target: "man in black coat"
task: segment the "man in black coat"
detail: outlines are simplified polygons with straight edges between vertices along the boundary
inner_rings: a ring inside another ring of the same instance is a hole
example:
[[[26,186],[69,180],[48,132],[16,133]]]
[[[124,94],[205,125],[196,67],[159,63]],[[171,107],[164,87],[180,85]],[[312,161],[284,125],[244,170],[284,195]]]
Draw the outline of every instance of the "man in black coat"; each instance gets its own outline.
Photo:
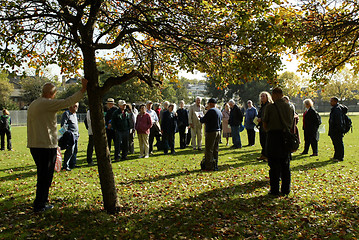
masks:
[[[205,124],[205,156],[201,163],[201,170],[207,170],[214,171],[218,170],[218,154],[219,148],[220,134],[222,118],[222,114],[216,106],[217,100],[212,98],[208,102],[209,109],[204,116],[200,118],[200,122]]]
[[[344,146],[343,139],[344,125],[343,114],[339,104],[338,103],[339,99],[337,97],[333,97],[330,99],[330,103],[332,107],[330,114],[329,123],[329,131],[328,135],[331,137],[334,147],[334,152],[335,150],[334,156],[332,159],[335,161],[343,161],[344,157]]]
[[[175,113],[173,112],[174,106],[174,104],[170,104],[169,103],[168,110],[163,112],[163,115],[161,121],[161,128],[164,144],[164,154],[167,154],[169,149],[171,150],[171,154],[175,154],[175,148],[174,150],[175,144],[175,134],[177,131],[177,117]]]
[[[178,125],[178,129],[180,138],[180,148],[182,149],[186,148],[186,129],[189,125],[188,120],[188,112],[184,107],[184,101],[181,100],[179,103],[179,108],[176,113],[177,113],[177,117],[178,121],[177,120]]]
[[[228,122],[231,127],[231,131],[232,137],[233,146],[230,148],[236,148],[234,149],[240,148],[242,147],[240,135],[240,125],[242,124],[243,118],[243,114],[237,105],[236,105],[234,100],[232,99],[227,103],[229,104],[231,109],[230,114],[229,122]]]
[[[308,154],[309,149],[310,145],[312,146],[313,154],[310,156],[318,156],[318,146],[319,134],[318,129],[321,123],[320,117],[317,113],[313,107],[313,103],[311,99],[305,99],[303,102],[307,110],[304,112],[303,117],[303,124],[304,136],[305,144],[303,152],[300,154]]]
[[[115,134],[115,130],[111,128],[111,123],[112,115],[117,109],[117,107],[115,105],[114,99],[112,98],[108,98],[106,103],[105,120],[106,133],[108,142],[108,147],[111,152],[111,146],[112,140],[114,141],[114,145],[116,145],[115,140],[116,142]]]

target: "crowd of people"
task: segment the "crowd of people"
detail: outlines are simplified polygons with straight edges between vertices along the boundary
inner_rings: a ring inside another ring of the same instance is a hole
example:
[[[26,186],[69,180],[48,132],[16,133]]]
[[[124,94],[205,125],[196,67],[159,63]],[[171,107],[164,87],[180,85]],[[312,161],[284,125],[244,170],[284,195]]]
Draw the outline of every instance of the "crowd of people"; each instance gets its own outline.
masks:
[[[299,134],[296,125],[299,119],[293,106],[285,96],[280,88],[274,88],[271,94],[265,91],[259,94],[260,104],[258,111],[251,100],[247,101],[247,109],[242,108],[232,99],[223,105],[223,109],[219,110],[216,98],[209,99],[206,106],[201,104],[202,100],[199,96],[187,110],[183,101],[179,102],[179,109],[172,103],[165,101],[162,105],[149,101],[139,106],[128,104],[123,100],[119,100],[117,106],[112,98],[107,99],[104,118],[109,151],[114,146],[113,156],[114,161],[126,160],[128,154],[134,154],[134,139],[137,134],[140,152],[138,158],[147,158],[155,151],[154,147],[166,154],[176,154],[175,133],[179,132],[181,150],[191,144],[193,151],[202,151],[203,125],[205,130],[204,156],[200,165],[202,170],[213,171],[218,170],[218,158],[219,144],[222,138],[226,139],[226,146],[229,146],[229,139],[232,138],[232,149],[243,148],[240,133],[246,128],[248,139],[248,146],[253,146],[255,142],[255,132],[259,130],[259,140],[262,148],[261,155],[256,159],[268,161],[270,181],[270,194],[276,196],[289,194],[291,181],[290,168],[291,151],[286,146],[283,131],[288,130],[295,134]],[[34,203],[34,212],[41,212],[53,208],[48,203],[49,188],[52,181],[57,153],[59,144],[65,151],[63,166],[63,170],[69,171],[76,166],[77,145],[79,136],[77,115],[78,103],[86,91],[87,81],[83,78],[81,90],[66,99],[55,99],[56,87],[50,83],[43,85],[42,96],[31,103],[28,109],[27,136],[29,148],[37,167],[37,180],[36,197]],[[318,155],[318,130],[321,120],[310,99],[306,99],[303,103],[307,110],[303,113],[304,151],[300,154],[307,154],[311,145],[314,157]],[[332,107],[329,120],[329,134],[335,147],[334,160],[343,161],[344,155],[343,132],[344,123],[343,108],[338,102],[337,98],[333,97],[330,102]],[[92,158],[94,143],[90,114],[88,110],[86,120],[89,137],[87,153],[87,161],[90,166],[94,164]],[[61,139],[68,133],[67,141],[58,141],[56,113],[65,107],[69,107],[62,115],[61,128],[66,130]],[[9,113],[4,110],[3,114],[9,122]],[[8,149],[12,143],[8,141]]]

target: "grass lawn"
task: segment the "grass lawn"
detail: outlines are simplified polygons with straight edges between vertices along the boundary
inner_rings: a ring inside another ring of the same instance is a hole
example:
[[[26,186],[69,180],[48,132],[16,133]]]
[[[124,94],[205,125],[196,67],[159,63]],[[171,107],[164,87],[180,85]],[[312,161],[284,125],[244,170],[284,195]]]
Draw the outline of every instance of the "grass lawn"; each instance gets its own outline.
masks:
[[[354,133],[349,133],[344,137],[345,151],[345,161],[337,163],[330,160],[333,154],[333,147],[327,133],[321,135],[319,143],[319,157],[311,157],[298,155],[303,149],[303,143],[291,162],[292,176],[292,192],[288,197],[272,198],[267,196],[269,188],[268,168],[267,163],[257,161],[260,151],[259,138],[257,133],[255,146],[231,151],[225,144],[220,144],[219,172],[201,172],[199,165],[204,152],[193,151],[189,148],[183,150],[177,149],[177,155],[166,156],[158,152],[148,159],[137,159],[139,148],[135,149],[137,153],[129,156],[129,160],[113,164],[119,200],[123,208],[121,212],[115,215],[108,215],[103,211],[97,166],[87,167],[85,158],[86,154],[87,134],[82,123],[78,158],[80,167],[70,172],[63,171],[55,174],[50,193],[50,201],[56,207],[42,214],[34,214],[31,207],[35,196],[36,174],[36,167],[26,146],[26,127],[12,127],[14,152],[0,151],[0,239],[201,239],[359,239],[359,193],[358,142],[359,116],[352,116]],[[247,134],[243,131],[241,135],[243,145],[247,145]],[[328,117],[322,117],[323,122],[328,130]]]

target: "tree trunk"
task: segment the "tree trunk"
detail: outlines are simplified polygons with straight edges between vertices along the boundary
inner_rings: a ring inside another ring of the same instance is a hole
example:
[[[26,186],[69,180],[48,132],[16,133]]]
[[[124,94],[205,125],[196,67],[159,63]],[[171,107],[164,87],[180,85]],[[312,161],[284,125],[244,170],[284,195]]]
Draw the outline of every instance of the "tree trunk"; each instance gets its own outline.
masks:
[[[115,213],[118,209],[117,195],[113,171],[112,169],[110,152],[108,148],[104,117],[102,101],[102,96],[99,92],[99,85],[98,78],[99,74],[97,70],[94,51],[86,50],[84,53],[84,67],[85,77],[88,81],[88,85],[87,89],[93,134],[99,174],[100,182],[105,210],[109,213]]]

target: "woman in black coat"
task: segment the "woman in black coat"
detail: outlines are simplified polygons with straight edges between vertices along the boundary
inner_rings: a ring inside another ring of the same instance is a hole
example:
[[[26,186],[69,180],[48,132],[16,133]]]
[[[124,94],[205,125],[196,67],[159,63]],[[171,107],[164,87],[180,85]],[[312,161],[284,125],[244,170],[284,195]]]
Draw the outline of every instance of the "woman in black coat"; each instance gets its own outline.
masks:
[[[266,136],[267,136],[266,132],[263,127],[263,123],[262,120],[266,106],[270,103],[273,103],[273,101],[269,92],[264,91],[262,92],[261,92],[259,96],[260,100],[261,106],[258,113],[257,117],[258,119],[258,123],[257,127],[259,130],[260,143],[262,148],[260,157],[257,157],[257,160],[267,160],[267,157],[265,156],[266,140]]]
[[[321,122],[320,116],[318,115],[316,111],[313,107],[313,103],[311,99],[307,99],[303,101],[303,103],[306,108],[306,110],[303,115],[303,122],[304,138],[305,144],[303,152],[300,154],[308,154],[309,148],[311,146],[312,146],[313,154],[310,156],[318,156],[318,148],[319,134],[318,129]]]
[[[170,104],[167,111],[164,111],[163,114],[161,121],[161,125],[162,135],[164,143],[164,154],[167,154],[169,149],[171,150],[171,154],[175,154],[174,145],[175,147],[175,134],[177,131],[177,117],[175,113],[173,112],[174,108],[174,104]]]

